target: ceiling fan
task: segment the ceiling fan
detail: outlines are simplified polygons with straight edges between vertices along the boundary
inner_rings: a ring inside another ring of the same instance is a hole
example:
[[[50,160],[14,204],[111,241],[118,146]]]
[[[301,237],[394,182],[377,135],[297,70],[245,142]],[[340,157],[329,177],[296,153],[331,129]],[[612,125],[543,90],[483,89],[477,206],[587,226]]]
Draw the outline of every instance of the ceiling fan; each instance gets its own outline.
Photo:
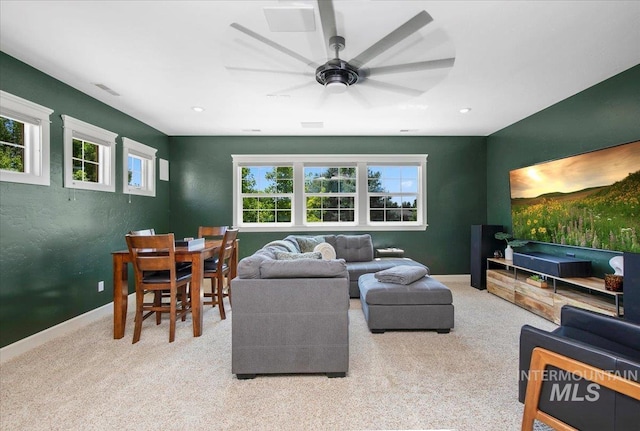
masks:
[[[345,46],[346,42],[344,37],[339,35],[336,24],[336,18],[332,0],[317,0],[318,8],[328,59],[325,63],[320,64],[266,37],[261,35],[238,23],[231,23],[231,27],[264,44],[303,63],[310,68],[314,69],[315,81],[324,87],[330,93],[341,93],[355,85],[365,83],[369,86],[410,96],[416,96],[422,94],[424,90],[415,89],[392,83],[371,79],[380,75],[448,68],[452,67],[455,61],[455,57],[373,67],[366,67],[369,62],[400,42],[432,22],[433,18],[425,11],[421,11],[391,32],[348,61],[340,58],[340,52]],[[228,69],[245,70],[260,72],[292,73],[285,70],[270,70],[227,67]]]

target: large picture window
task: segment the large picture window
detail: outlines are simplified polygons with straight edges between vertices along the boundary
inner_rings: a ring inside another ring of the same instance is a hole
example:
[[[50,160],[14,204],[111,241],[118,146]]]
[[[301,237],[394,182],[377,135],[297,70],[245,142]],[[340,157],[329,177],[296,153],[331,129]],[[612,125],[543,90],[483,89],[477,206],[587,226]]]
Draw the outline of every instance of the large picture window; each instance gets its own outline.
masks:
[[[49,117],[53,110],[47,108],[5,92],[0,91],[0,180],[3,181],[42,185],[50,185],[50,122]]]
[[[342,230],[424,230],[426,226],[426,155],[234,155],[234,224],[246,231],[293,230],[303,231]]]

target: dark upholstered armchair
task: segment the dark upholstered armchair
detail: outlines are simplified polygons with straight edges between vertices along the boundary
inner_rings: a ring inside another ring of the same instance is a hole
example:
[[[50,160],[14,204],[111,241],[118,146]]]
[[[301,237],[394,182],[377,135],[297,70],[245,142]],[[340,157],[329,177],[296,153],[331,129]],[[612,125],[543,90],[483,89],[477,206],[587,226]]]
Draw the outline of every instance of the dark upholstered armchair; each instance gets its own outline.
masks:
[[[519,400],[524,403],[532,351],[536,347],[541,347],[633,381],[640,381],[640,325],[625,320],[570,306],[563,306],[561,313],[561,326],[552,332],[548,332],[526,325],[521,330],[520,340],[519,381]],[[640,423],[640,401],[598,386],[584,378],[575,377],[555,368],[548,368],[545,372],[539,406],[541,410],[582,431],[598,430],[625,431],[637,430]]]

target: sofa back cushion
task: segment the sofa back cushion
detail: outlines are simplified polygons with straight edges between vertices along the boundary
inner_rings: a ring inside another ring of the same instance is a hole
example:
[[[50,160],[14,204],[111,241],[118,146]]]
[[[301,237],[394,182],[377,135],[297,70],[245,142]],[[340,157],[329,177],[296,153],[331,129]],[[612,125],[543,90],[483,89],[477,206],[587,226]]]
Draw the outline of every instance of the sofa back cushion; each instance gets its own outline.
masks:
[[[245,279],[260,279],[260,263],[267,260],[276,260],[275,252],[279,250],[279,247],[271,246],[260,249],[253,254],[242,259],[238,262],[237,271],[237,277]]]
[[[343,259],[348,262],[359,262],[372,261],[374,258],[374,253],[372,240],[370,234],[364,234],[360,235],[337,235],[335,238],[335,245],[336,257],[339,259]]]
[[[299,261],[275,260],[266,260],[260,263],[260,278],[266,279],[279,278],[349,278],[344,260],[336,260],[306,259],[302,265]]]

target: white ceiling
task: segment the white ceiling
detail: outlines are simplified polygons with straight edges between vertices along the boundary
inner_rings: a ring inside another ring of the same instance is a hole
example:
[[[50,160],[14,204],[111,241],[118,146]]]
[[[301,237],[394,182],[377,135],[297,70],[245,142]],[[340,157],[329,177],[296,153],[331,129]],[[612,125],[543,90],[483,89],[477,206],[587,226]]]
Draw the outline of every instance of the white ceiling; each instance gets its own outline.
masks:
[[[455,65],[448,69],[380,75],[379,81],[425,91],[414,97],[377,88],[367,82],[354,84],[345,94],[326,94],[310,67],[230,27],[230,23],[238,23],[320,64],[328,60],[316,3],[312,1],[0,1],[0,50],[169,135],[488,135],[640,63],[640,1],[426,1],[334,0],[338,33],[346,38],[346,47],[339,57],[349,60],[424,9],[435,20],[366,65],[381,66],[455,56]],[[271,32],[265,17],[264,7],[314,7],[315,32]],[[233,67],[296,72],[288,74],[234,70]],[[103,84],[119,94],[115,96],[94,85]],[[302,128],[304,122],[321,123],[323,127]],[[194,105],[205,108],[205,112],[193,112]],[[460,108],[471,107],[470,113],[460,114]]]

